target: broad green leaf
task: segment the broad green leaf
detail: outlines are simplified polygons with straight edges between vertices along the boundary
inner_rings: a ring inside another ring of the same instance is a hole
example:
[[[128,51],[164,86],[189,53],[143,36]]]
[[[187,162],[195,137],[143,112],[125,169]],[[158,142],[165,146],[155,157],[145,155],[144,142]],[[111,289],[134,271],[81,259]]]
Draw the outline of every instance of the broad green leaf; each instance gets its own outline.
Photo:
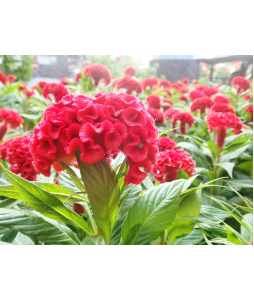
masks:
[[[162,184],[149,190],[142,194],[140,198],[135,203],[133,207],[129,211],[125,220],[124,221],[122,229],[122,240],[123,244],[147,244],[157,238],[164,230],[168,228],[171,223],[175,218],[176,213],[180,203],[180,194],[184,184],[185,180],[178,180],[171,182]]]
[[[175,242],[176,238],[181,236],[188,235],[193,229],[195,225],[193,219],[187,217],[190,216],[199,216],[202,202],[202,196],[201,190],[198,190],[194,192],[185,196],[181,203],[180,204],[178,210],[177,210],[175,219],[170,225],[168,229],[168,240],[167,244],[172,244]]]
[[[253,160],[249,160],[251,161],[247,161],[237,165],[235,166],[237,167],[248,172],[252,177],[253,175]]]
[[[149,177],[148,175],[143,182],[142,182],[145,186],[147,189],[147,190],[154,187],[154,185],[150,178]]]
[[[191,233],[186,236],[182,238],[177,239],[175,243],[175,245],[195,245],[199,243],[204,239],[202,231],[199,229],[194,229]]]
[[[215,143],[211,138],[208,143],[208,146],[209,148],[215,156],[215,158],[216,156],[217,158],[219,153],[218,148]]]
[[[199,175],[198,173],[197,175],[195,175],[186,180],[182,189],[182,192],[187,190],[192,183]]]
[[[126,214],[129,210],[134,204],[140,196],[140,193],[142,189],[140,185],[129,184],[125,189],[122,194],[121,197],[121,201],[119,209],[117,216],[117,218],[119,218]]]
[[[250,241],[251,237],[252,236],[253,236],[253,234],[251,235],[245,228],[245,227],[241,225],[241,234],[245,240]],[[247,226],[247,222],[249,222],[252,226],[253,224],[253,213],[249,213],[244,215],[244,219],[242,220],[245,225]]]
[[[113,245],[119,245],[121,240],[121,231],[123,223],[126,217],[127,213],[125,214],[119,218],[118,218],[114,224],[111,237],[110,244]]]
[[[14,230],[9,230],[7,233],[2,236],[1,241],[9,243],[12,243],[13,241],[16,237],[18,233],[18,231]]]
[[[243,242],[242,244],[242,239],[240,238],[239,240],[239,235],[236,235],[236,231],[231,227],[229,225],[225,224],[225,226],[227,230],[227,241],[231,242],[237,245],[244,245],[248,244],[244,241]]]
[[[209,231],[221,237],[226,238],[227,236],[227,232],[224,226],[218,224],[205,218],[199,217],[194,219],[199,228],[203,229],[204,230]]]
[[[99,230],[103,232],[106,244],[109,244],[112,230],[117,215],[118,207],[120,203],[120,189],[117,177],[114,171],[107,162],[103,159],[97,163],[91,164],[85,163],[81,161],[80,157],[80,153],[76,152],[76,156],[79,167],[81,174],[88,196],[91,205],[95,220]]]
[[[81,245],[105,245],[104,241],[102,236],[96,235],[94,236],[88,236],[82,241]]]
[[[20,202],[19,200],[11,199],[7,198],[9,199],[0,200],[0,208],[10,208],[14,206]],[[1,191],[0,193],[1,195]]]
[[[235,180],[229,179],[231,180],[225,180],[226,179],[222,180],[225,181],[225,182],[230,184],[235,190],[240,190],[246,188],[253,188],[253,180],[247,180],[249,179],[243,180],[239,180],[233,179]]]
[[[200,217],[209,219],[210,220],[216,223],[220,223],[226,219],[232,217],[227,211],[223,210],[210,206],[206,205],[202,205],[201,208],[200,213]]]
[[[61,224],[54,220],[45,217],[36,212],[25,211],[21,210],[9,209],[0,209],[0,225],[11,229],[16,230],[24,234],[29,236],[34,237],[39,240],[50,244],[73,245],[81,244],[80,243],[75,234],[66,226]]]
[[[232,178],[233,177],[232,174],[233,169],[235,165],[234,163],[230,162],[222,162],[220,163],[214,163],[214,165],[218,166],[226,170],[229,175]]]

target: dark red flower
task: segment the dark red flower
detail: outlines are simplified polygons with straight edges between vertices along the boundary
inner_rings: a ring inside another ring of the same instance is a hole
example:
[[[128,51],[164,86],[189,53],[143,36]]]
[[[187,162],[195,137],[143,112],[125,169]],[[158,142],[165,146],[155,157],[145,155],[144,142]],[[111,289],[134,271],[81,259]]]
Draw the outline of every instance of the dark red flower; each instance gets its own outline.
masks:
[[[76,212],[76,213],[81,215],[85,213],[86,212],[85,208],[81,205],[77,203],[73,203],[73,211]]]
[[[68,94],[68,91],[63,84],[51,83],[49,83],[45,85],[42,91],[42,95],[49,100],[51,100],[52,99],[48,96],[51,94],[53,95],[56,103],[60,101],[64,96]]]
[[[207,97],[210,97],[215,94],[219,92],[217,89],[218,88],[210,87],[206,87],[208,88],[204,88],[203,91]]]
[[[17,174],[21,174],[21,177],[25,178],[26,180],[33,181],[37,180],[37,173],[34,168],[32,162],[32,157],[29,149],[30,141],[30,136],[23,136],[21,137],[15,138],[7,140],[6,142],[0,145],[0,156],[1,160],[8,160],[11,166],[10,169],[13,173]]]
[[[60,79],[60,83],[64,85],[69,85],[69,79],[65,77]]]
[[[11,85],[17,78],[16,76],[12,74],[9,74],[5,77],[7,78],[7,83],[8,81]]]
[[[147,112],[148,110],[148,113],[152,116],[154,120],[157,125],[163,125],[164,121],[164,116],[162,112],[160,110],[149,107],[148,106]]]
[[[171,109],[167,109],[165,113],[165,119],[168,120],[172,119],[173,115],[177,113],[180,113],[180,111],[176,109],[170,108]]]
[[[179,100],[183,101],[187,101],[188,100],[186,96],[182,95],[180,95]]]
[[[10,126],[13,129],[20,126],[23,122],[23,120],[19,113],[16,111],[10,109],[6,109],[2,108],[1,110],[0,108],[0,140],[1,142],[7,133]]]
[[[180,120],[180,133],[183,134],[186,132],[186,125],[187,123],[189,128],[194,124],[195,120],[193,116],[190,113],[186,112],[180,112],[178,113],[173,114],[172,119],[172,127],[175,128],[178,120],[179,122]]]
[[[109,163],[114,156],[119,151],[123,152],[128,158],[128,170],[125,180],[126,185],[130,183],[139,184],[148,175],[138,168],[143,167],[147,173],[151,171],[151,166],[156,160],[158,151],[157,142],[158,131],[154,124],[153,118],[148,114],[143,103],[133,96],[123,93],[99,93],[93,98],[89,96],[73,94],[67,95],[59,102],[46,109],[43,118],[37,126],[35,126],[30,148],[34,161],[35,169],[46,176],[50,176],[50,166],[52,165],[57,172],[63,170],[59,162],[72,165],[75,159],[75,150],[81,150],[81,160],[87,163],[94,163],[98,162],[102,159],[106,159]]]
[[[241,76],[237,76],[233,78],[231,82],[233,87],[237,90],[237,94],[239,93],[243,93],[245,91],[250,88],[250,81],[247,79]]]
[[[124,74],[126,76],[135,76],[137,75],[136,68],[135,66],[130,66],[126,68],[125,67]]]
[[[222,103],[218,102],[220,103],[215,103],[213,107],[211,109],[212,114],[214,112],[218,112],[227,113],[225,112],[235,113],[234,108],[229,105],[230,104],[225,103]]]
[[[250,106],[246,107],[245,111],[250,113],[250,120],[248,121],[253,122],[253,105],[248,105]]]
[[[111,80],[111,73],[109,69],[104,65],[96,63],[88,66],[84,69],[84,74],[88,77],[92,77],[95,86],[98,86],[100,81],[103,81],[105,86],[106,85],[109,84]]]
[[[0,72],[0,82],[2,82],[5,86],[7,82],[7,78],[5,74],[1,71]]]
[[[148,86],[149,87],[152,89],[153,86],[158,84],[158,78],[154,77],[148,77],[150,78],[145,78],[142,83],[143,88],[144,92]]]
[[[200,110],[200,115],[203,115],[201,114],[205,113],[206,108],[211,108],[214,104],[214,102],[208,97],[200,97],[202,98],[198,98],[193,101],[190,107],[191,111],[194,112],[198,110]]]
[[[188,84],[189,82],[189,78],[184,78],[181,80],[183,84]]]
[[[163,108],[164,112],[165,111],[169,109],[173,106],[173,101],[170,99],[164,99],[163,102],[164,103],[169,105],[164,105]]]
[[[117,81],[116,86],[119,89],[124,88],[122,89],[126,89],[126,93],[128,94],[132,94],[133,90],[134,91],[138,94],[142,92],[142,87],[141,83],[134,79],[128,76],[126,76]]]
[[[173,139],[166,137],[159,137],[158,142],[159,151],[162,152],[160,151],[170,150],[174,149],[177,144]]]
[[[25,88],[26,89],[23,89],[22,93],[26,95],[27,99],[28,99],[35,94],[33,90],[31,90],[31,91]]]
[[[23,91],[24,89],[28,88],[26,84],[25,83],[21,83],[18,89],[19,91]]]
[[[223,104],[221,103],[225,104],[228,104],[229,106],[230,101],[229,103],[229,99],[223,96],[216,96],[215,99],[215,103],[218,104]]]
[[[173,150],[168,150],[161,152],[158,159],[156,164],[152,166],[152,170],[155,181],[159,181],[161,183],[170,182],[174,180],[177,180],[178,172],[180,170],[185,171],[189,176],[193,176],[195,168],[195,164],[192,158],[189,157],[189,153],[183,150],[175,149],[171,149]]]
[[[172,86],[172,83],[168,80],[161,80],[159,86],[159,87],[163,87],[164,89],[167,88],[168,88]]]
[[[204,97],[206,95],[201,91],[196,89],[196,90],[191,91],[189,94],[190,99],[193,101],[198,98]]]
[[[161,107],[161,100],[159,96],[157,95],[152,94],[148,96],[147,96],[146,100],[147,100],[148,107],[154,108],[156,109],[160,109]]]

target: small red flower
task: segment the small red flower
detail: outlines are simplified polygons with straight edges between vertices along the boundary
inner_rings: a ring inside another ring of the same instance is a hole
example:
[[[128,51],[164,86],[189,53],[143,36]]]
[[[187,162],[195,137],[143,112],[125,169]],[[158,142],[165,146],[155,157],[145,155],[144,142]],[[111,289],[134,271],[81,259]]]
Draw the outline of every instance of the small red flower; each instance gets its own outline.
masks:
[[[75,82],[79,82],[79,81],[81,78],[81,72],[76,74],[75,75]]]
[[[180,95],[179,100],[187,102],[186,101],[188,100],[186,96],[182,95]]]
[[[245,111],[250,113],[250,120],[248,121],[253,122],[253,105],[248,105],[250,106],[246,107]]]
[[[117,81],[116,86],[119,89],[124,88],[122,89],[126,89],[126,93],[131,95],[134,90],[137,94],[138,94],[142,92],[142,87],[141,83],[134,79],[128,76],[126,76]]]
[[[250,88],[250,81],[247,79],[241,76],[237,76],[233,78],[231,82],[233,87],[236,89],[237,89],[237,94],[242,93],[248,89]]]
[[[220,112],[224,113],[229,112],[234,114],[235,113],[234,108],[229,105],[230,104],[224,103],[220,103],[220,102],[219,103],[215,103],[215,104],[212,108],[211,110],[212,114],[213,112],[217,113],[215,112]]]
[[[221,103],[225,104],[228,104],[229,106],[230,101],[229,103],[229,99],[223,96],[216,96],[215,99],[215,103],[218,104],[223,104]]]
[[[85,213],[86,212],[85,208],[81,205],[77,203],[73,203],[73,211],[76,212],[76,213],[81,215]]]
[[[181,87],[182,89],[183,85],[183,84],[178,82],[174,82],[176,83],[173,83],[171,87],[174,88],[179,91]]]
[[[5,77],[7,78],[7,83],[8,81],[11,85],[17,78],[16,76],[12,74],[9,74]]]
[[[0,73],[0,82],[2,82],[5,86],[7,83],[7,77],[1,70]]]
[[[250,100],[253,101],[253,94],[251,93],[247,95],[246,95],[244,99],[246,100]]]
[[[21,83],[18,89],[19,91],[23,91],[24,89],[28,88],[26,84],[25,83]]]
[[[172,83],[168,80],[161,80],[159,86],[159,87],[163,87],[164,89],[167,88],[168,88],[172,86]]]
[[[148,96],[147,96],[146,100],[147,100],[148,107],[150,107],[156,109],[160,109],[161,107],[161,100],[159,96],[157,95],[152,94]]]
[[[164,106],[163,107],[164,112],[165,111],[169,109],[173,106],[173,101],[170,99],[165,99],[164,98],[163,103],[167,104],[165,103],[169,104]]]
[[[186,112],[181,112],[173,114],[172,119],[172,127],[175,128],[176,126],[177,121],[180,121],[180,132],[181,134],[185,134],[186,132],[186,125],[187,123],[189,128],[194,124],[195,120],[193,116],[190,113]]]
[[[56,103],[60,101],[64,96],[68,94],[68,91],[63,84],[51,83],[49,83],[45,85],[42,91],[42,95],[49,100],[51,100],[51,97],[50,99],[49,94],[51,94],[54,96],[55,100]]]
[[[193,101],[198,98],[204,97],[206,95],[201,91],[196,89],[196,90],[191,91],[189,94],[190,99]]]
[[[86,67],[84,70],[84,74],[88,77],[92,77],[95,86],[98,86],[101,80],[102,81],[103,81],[105,86],[106,85],[109,84],[111,80],[111,73],[109,69],[104,65],[96,63]]]
[[[186,87],[182,87],[180,88],[179,89],[179,93],[182,94],[188,93],[188,88]]]
[[[206,87],[208,88],[204,88],[203,91],[207,97],[210,97],[215,94],[219,92],[217,89],[218,88],[210,87]]]
[[[193,101],[190,107],[191,111],[194,112],[198,110],[200,110],[200,115],[203,115],[201,114],[205,113],[206,108],[211,108],[214,104],[214,102],[208,97],[200,97],[202,98],[198,98]]]
[[[10,126],[13,129],[18,127],[23,123],[23,119],[22,118],[18,112],[10,109],[6,109],[2,108],[1,110],[0,108],[0,140],[1,142],[7,133]]]
[[[165,115],[165,119],[168,120],[172,119],[173,115],[177,113],[180,113],[180,111],[176,109],[171,108],[167,110],[166,109]]]
[[[69,85],[69,79],[65,77],[60,79],[60,83],[64,85]]]
[[[26,89],[23,89],[22,93],[26,95],[27,99],[28,99],[35,94],[33,90],[31,90],[31,91],[25,88]]]
[[[184,78],[181,80],[183,84],[188,84],[189,82],[189,78]]]
[[[153,86],[158,84],[158,78],[154,77],[149,77],[151,78],[145,78],[142,83],[143,88],[144,92],[148,86],[149,87],[152,89]]]
[[[136,68],[137,67],[132,66],[128,66],[130,67],[125,68],[124,73],[125,76],[132,76],[130,77],[135,76],[137,75]]]
[[[166,137],[159,137],[158,142],[159,151],[161,152],[166,150],[170,150],[174,149],[177,144],[173,139]]]
[[[199,84],[199,80],[194,80],[191,82],[195,85]]]
[[[157,125],[163,125],[164,121],[164,116],[163,114],[160,110],[149,107],[148,106],[147,112],[152,116],[154,120]]]

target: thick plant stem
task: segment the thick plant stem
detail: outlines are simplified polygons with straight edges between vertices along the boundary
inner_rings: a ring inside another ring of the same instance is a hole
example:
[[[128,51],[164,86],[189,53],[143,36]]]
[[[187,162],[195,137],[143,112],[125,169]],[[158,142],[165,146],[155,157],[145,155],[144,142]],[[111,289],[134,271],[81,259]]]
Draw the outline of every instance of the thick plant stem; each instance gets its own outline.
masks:
[[[218,157],[217,155],[215,163],[218,163],[220,159],[220,156],[222,148],[218,147]],[[218,176],[218,166],[214,165],[214,172],[216,176],[217,178]],[[215,191],[215,186],[212,186],[211,190],[211,194],[213,195]],[[216,182],[215,180],[214,185],[216,185],[217,181]]]
[[[161,245],[165,245],[165,229],[161,234],[160,246]]]

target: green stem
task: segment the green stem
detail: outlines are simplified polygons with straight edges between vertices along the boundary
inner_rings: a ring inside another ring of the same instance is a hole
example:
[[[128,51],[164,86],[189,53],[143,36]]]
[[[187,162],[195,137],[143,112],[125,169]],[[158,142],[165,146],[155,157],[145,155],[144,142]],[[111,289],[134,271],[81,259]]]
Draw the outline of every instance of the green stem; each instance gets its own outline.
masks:
[[[215,163],[218,163],[219,162],[222,148],[219,148],[218,146],[218,156],[216,158]],[[216,177],[218,177],[218,170],[219,170],[218,166],[214,165],[214,172]],[[215,187],[214,185],[213,187],[211,189],[211,194],[213,195],[215,191]],[[215,185],[216,185],[217,181],[215,181],[214,184]]]
[[[161,245],[165,245],[165,229],[161,234],[160,246]]]

